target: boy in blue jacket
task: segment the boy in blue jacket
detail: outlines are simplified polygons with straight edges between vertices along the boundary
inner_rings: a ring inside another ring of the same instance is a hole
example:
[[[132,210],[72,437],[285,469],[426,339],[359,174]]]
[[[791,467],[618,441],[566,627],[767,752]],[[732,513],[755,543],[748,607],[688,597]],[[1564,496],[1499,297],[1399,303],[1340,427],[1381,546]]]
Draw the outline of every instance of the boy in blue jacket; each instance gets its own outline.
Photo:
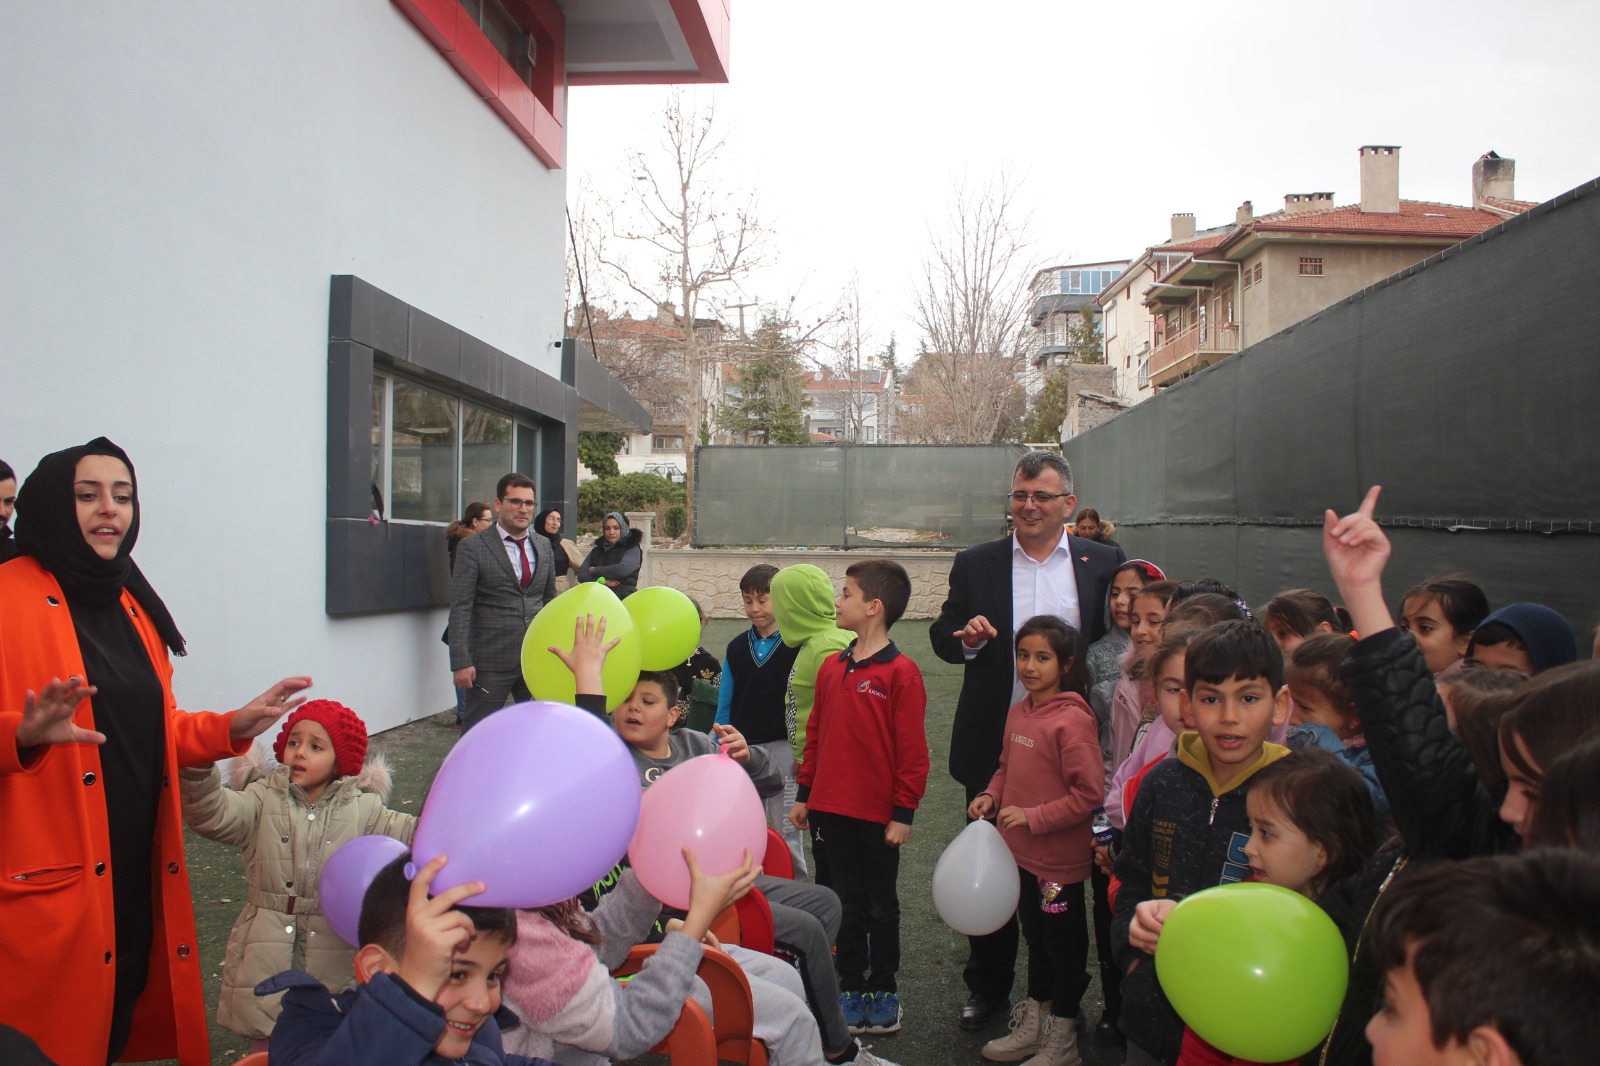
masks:
[[[430,899],[429,888],[447,858],[439,855],[406,883],[407,854],[380,871],[364,896],[355,964],[361,986],[335,996],[304,972],[289,970],[257,985],[258,996],[283,991],[282,1011],[270,1038],[269,1055],[274,1066],[467,1063],[471,1066],[532,1066],[546,1061],[504,1054],[500,1030],[517,1024],[514,1014],[501,1007],[501,981],[517,931],[512,910],[458,906],[461,901],[485,890],[482,882],[465,883]]]

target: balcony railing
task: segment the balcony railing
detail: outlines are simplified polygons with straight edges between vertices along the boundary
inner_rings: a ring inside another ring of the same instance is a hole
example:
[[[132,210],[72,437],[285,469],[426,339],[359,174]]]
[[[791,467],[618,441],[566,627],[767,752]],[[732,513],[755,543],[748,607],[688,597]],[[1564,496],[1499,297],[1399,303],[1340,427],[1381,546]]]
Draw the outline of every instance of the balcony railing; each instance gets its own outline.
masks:
[[[1238,351],[1239,333],[1237,324],[1216,325],[1202,321],[1158,344],[1150,355],[1149,368],[1150,378],[1160,384],[1163,377],[1171,377],[1173,370],[1187,370],[1205,354],[1227,355]]]

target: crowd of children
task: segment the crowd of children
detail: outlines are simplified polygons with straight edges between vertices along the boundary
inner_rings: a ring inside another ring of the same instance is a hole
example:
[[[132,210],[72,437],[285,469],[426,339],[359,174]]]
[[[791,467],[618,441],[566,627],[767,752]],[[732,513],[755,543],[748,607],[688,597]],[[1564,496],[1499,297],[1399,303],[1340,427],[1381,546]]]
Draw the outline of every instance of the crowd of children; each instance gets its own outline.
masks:
[[[1560,1063],[1584,1061],[1600,1040],[1592,1010],[1600,983],[1600,662],[1578,663],[1572,626],[1540,604],[1491,605],[1471,581],[1446,575],[1407,589],[1392,617],[1380,584],[1390,545],[1375,518],[1376,490],[1353,515],[1327,517],[1323,542],[1335,589],[1287,589],[1257,612],[1217,580],[1176,581],[1145,559],[1124,563],[1111,579],[1104,636],[1088,647],[1076,628],[1049,614],[1021,620],[1011,635],[1022,698],[1008,710],[998,771],[967,808],[968,819],[994,819],[1019,869],[1018,919],[1028,946],[1026,997],[981,1055],[1028,1066],[1076,1066],[1092,924],[1110,1029],[1131,1064],[1242,1063],[1189,1029],[1167,1001],[1154,960],[1168,915],[1186,896],[1227,882],[1264,881],[1314,899],[1344,934],[1351,976],[1337,1020],[1303,1063]],[[623,864],[585,897],[521,913],[471,906],[478,884],[427,894],[444,856],[407,878],[404,858],[384,869],[367,892],[355,947],[339,942],[321,914],[315,889],[322,862],[346,839],[372,832],[410,841],[415,819],[384,808],[387,780],[355,712],[325,699],[305,704],[285,721],[273,751],[281,764],[225,787],[215,766],[182,773],[183,813],[196,832],[243,848],[249,889],[224,957],[220,1023],[270,1049],[272,1066],[340,1062],[602,1063],[633,1058],[661,1041],[689,999],[712,1002],[696,975],[719,912],[757,891],[773,914],[774,954],[727,946],[750,983],[756,1034],[778,1066],[888,1063],[856,1038],[901,1028],[899,864],[930,768],[922,674],[889,636],[910,601],[910,577],[891,560],[851,564],[839,588],[816,566],[752,566],[739,583],[748,628],[728,644],[721,664],[704,648],[679,672],[645,673],[613,718],[646,787],[676,764],[721,750],[745,767],[791,856],[795,878],[768,877],[754,855],[738,870],[709,876],[686,849],[691,888],[687,912],[664,911]],[[599,670],[611,645],[593,619],[579,621],[571,649],[553,649],[575,676],[579,704],[603,713]],[[609,973],[641,941],[658,944],[642,971],[624,984]],[[1111,876],[1107,907],[1085,912],[1085,888],[1096,868]]]

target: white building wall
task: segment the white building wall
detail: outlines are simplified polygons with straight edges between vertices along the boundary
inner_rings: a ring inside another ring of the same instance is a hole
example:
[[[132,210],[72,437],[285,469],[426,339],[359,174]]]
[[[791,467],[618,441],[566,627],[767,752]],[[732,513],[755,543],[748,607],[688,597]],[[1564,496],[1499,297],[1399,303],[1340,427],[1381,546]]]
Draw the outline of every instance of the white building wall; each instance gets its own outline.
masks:
[[[564,174],[546,170],[392,4],[290,0],[222,7],[199,0],[145,0],[131,4],[62,0],[0,6],[0,65],[6,150],[0,153],[0,349],[7,410],[0,427],[0,452],[24,477],[43,453],[105,434],[129,450],[140,475],[142,531],[135,556],[190,640],[190,655],[176,663],[180,707],[231,709],[286,674],[313,674],[318,694],[351,704],[376,732],[452,704],[441,610],[334,619],[324,614],[329,276],[350,273],[556,376],[562,331]]]

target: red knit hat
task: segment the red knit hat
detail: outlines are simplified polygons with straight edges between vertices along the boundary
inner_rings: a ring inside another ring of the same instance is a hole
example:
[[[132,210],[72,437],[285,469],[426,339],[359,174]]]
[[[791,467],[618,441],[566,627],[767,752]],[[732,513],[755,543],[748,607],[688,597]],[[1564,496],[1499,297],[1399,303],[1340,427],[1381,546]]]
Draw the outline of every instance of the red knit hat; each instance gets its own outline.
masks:
[[[335,701],[324,699],[309,700],[287,717],[273,745],[274,755],[280,763],[284,761],[285,744],[294,725],[301,720],[309,720],[322,725],[330,737],[335,755],[335,776],[352,776],[360,772],[368,748],[368,736],[365,724],[352,710]]]

